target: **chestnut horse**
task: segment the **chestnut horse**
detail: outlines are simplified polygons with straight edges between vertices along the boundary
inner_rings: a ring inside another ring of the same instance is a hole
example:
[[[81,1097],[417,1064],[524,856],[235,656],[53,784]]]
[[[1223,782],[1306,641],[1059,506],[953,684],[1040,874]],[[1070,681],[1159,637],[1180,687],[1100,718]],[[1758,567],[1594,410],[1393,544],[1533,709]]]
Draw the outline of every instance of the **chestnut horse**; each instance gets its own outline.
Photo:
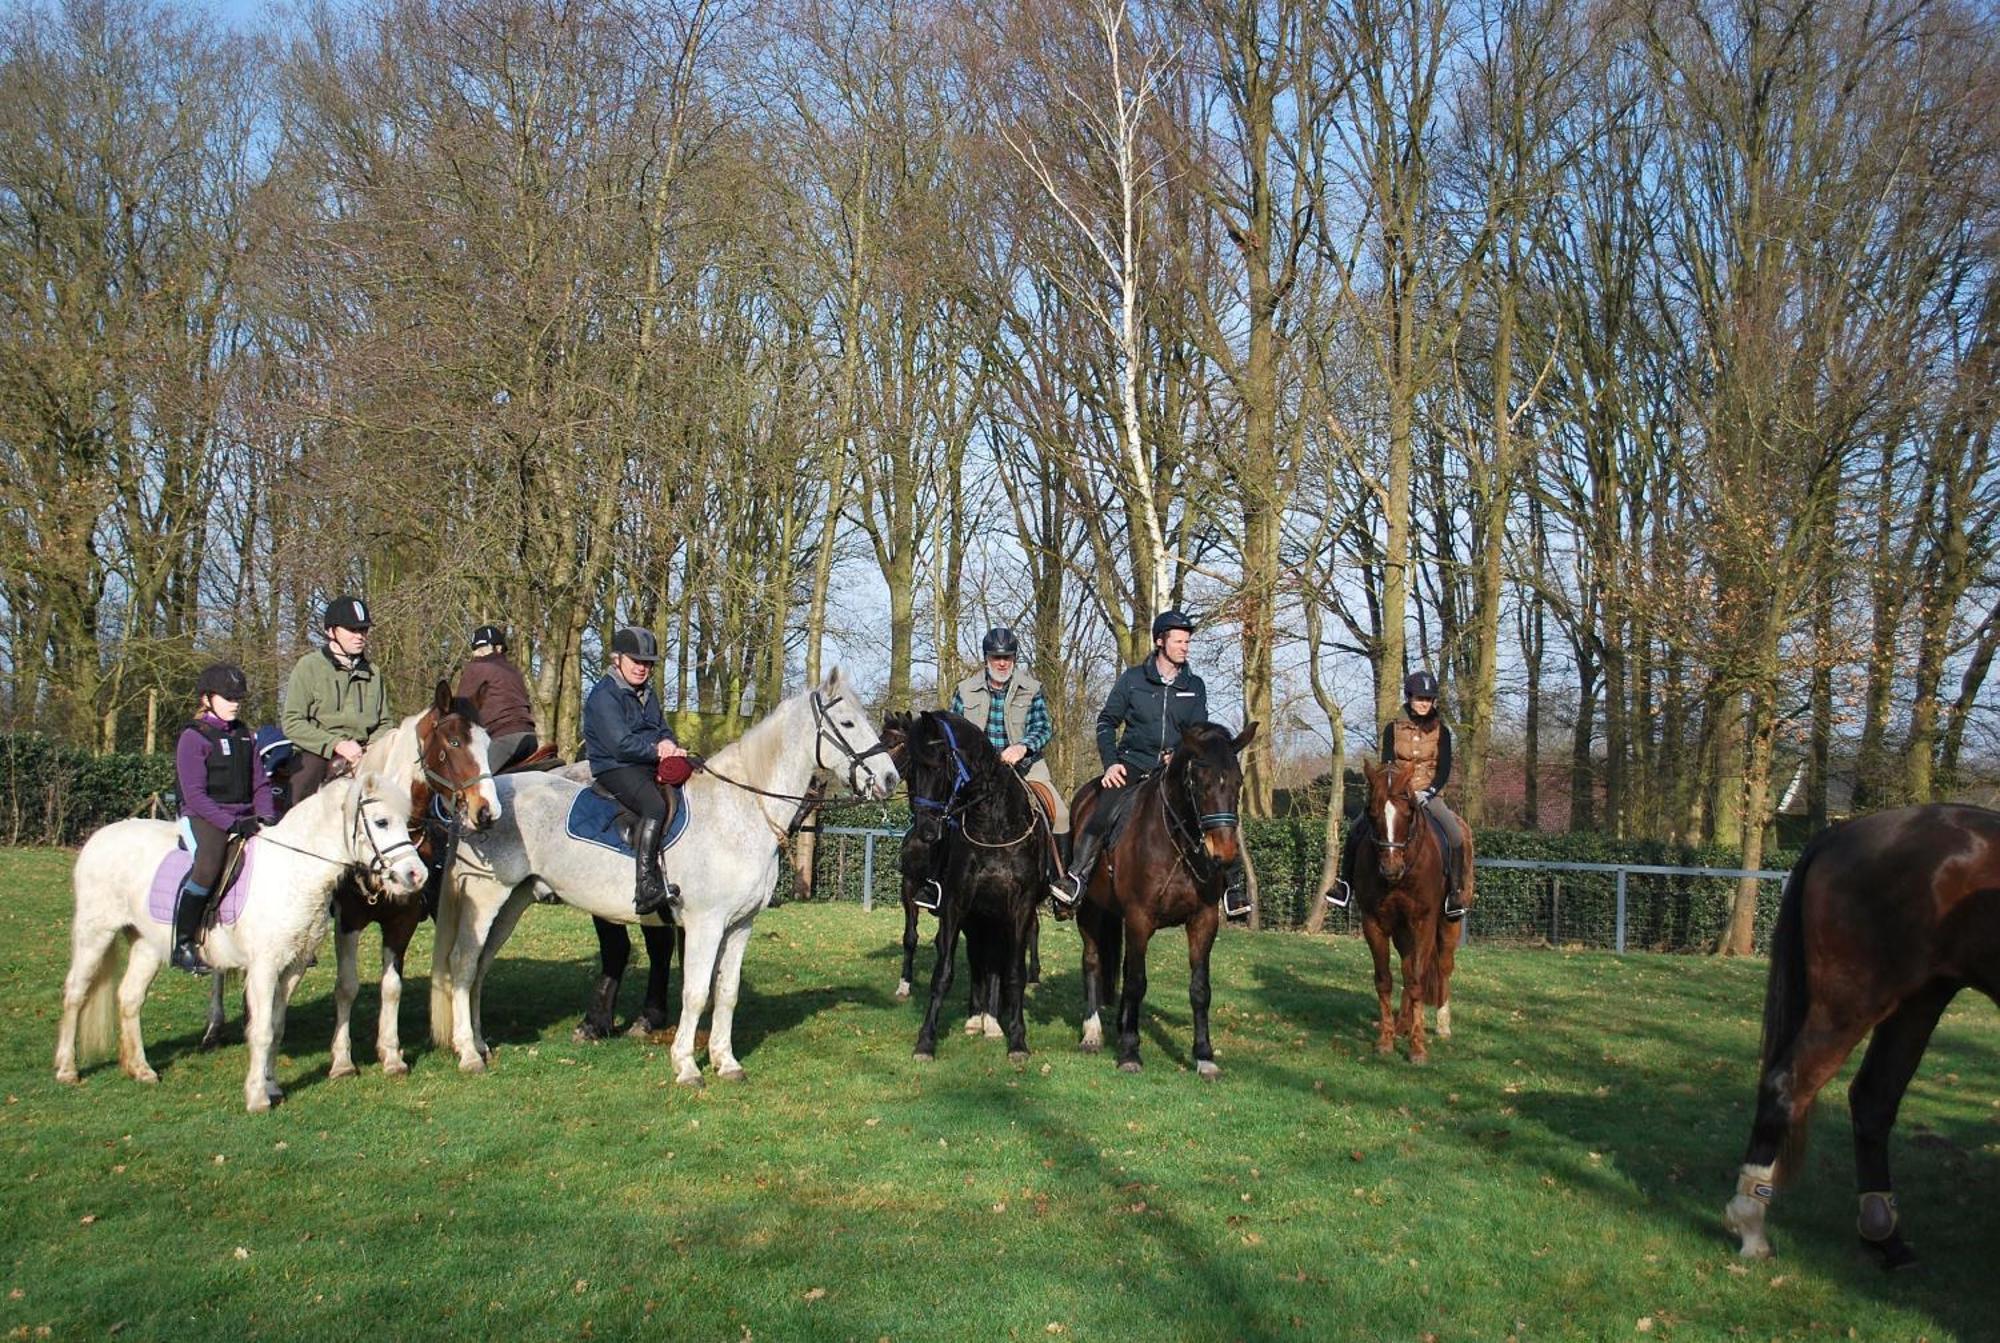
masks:
[[[1197,1074],[1206,1080],[1220,1076],[1209,1035],[1209,955],[1220,924],[1219,904],[1230,867],[1240,856],[1236,809],[1242,781],[1238,755],[1252,740],[1258,725],[1253,722],[1234,738],[1220,724],[1200,723],[1186,729],[1165,767],[1126,787],[1129,796],[1117,800],[1094,779],[1079,790],[1072,805],[1072,835],[1080,835],[1098,807],[1123,803],[1126,812],[1095,866],[1075,916],[1083,944],[1084,1026],[1080,1049],[1094,1053],[1102,1047],[1101,1009],[1107,1003],[1118,1000],[1118,1065],[1122,1071],[1140,1072],[1139,1023],[1146,987],[1146,953],[1151,936],[1162,928],[1185,926],[1190,960],[1189,996],[1193,1018],[1193,1057]],[[1122,951],[1123,995],[1119,996]]]
[[[1395,762],[1380,766],[1364,763],[1372,832],[1361,839],[1355,857],[1355,897],[1361,913],[1363,934],[1372,954],[1378,1005],[1377,1054],[1393,1055],[1397,1037],[1408,1035],[1412,1065],[1428,1064],[1423,1006],[1436,1007],[1438,1037],[1451,1038],[1449,982],[1463,925],[1443,918],[1444,852],[1435,824],[1413,795],[1411,765]],[[1392,945],[1400,957],[1404,991],[1399,1011],[1391,1012],[1394,982],[1388,958]],[[1469,865],[1473,859],[1469,835],[1463,860]]]
[[[1916,1257],[1899,1234],[1897,1205],[1888,1162],[1888,1140],[1900,1103],[1946,1005],[1967,985],[2000,1002],[2000,812],[1962,805],[1928,805],[1878,813],[1835,825],[1810,842],[1788,875],[1774,932],[1763,1019],[1762,1059],[1753,1124],[1735,1195],[1725,1209],[1725,1223],[1740,1238],[1743,1257],[1767,1257],[1771,1252],[1763,1221],[1776,1184],[1799,1168],[1815,1098],[1866,1034],[1874,1033],[1849,1089],[1859,1196],[1859,1235],[1889,1269],[1913,1264]]]

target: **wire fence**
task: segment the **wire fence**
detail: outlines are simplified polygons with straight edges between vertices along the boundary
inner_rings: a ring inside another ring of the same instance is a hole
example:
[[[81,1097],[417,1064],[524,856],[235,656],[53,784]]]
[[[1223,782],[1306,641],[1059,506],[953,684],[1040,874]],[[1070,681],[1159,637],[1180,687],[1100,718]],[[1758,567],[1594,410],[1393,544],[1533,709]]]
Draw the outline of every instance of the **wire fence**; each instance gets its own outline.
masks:
[[[1480,857],[1475,864],[1476,903],[1465,921],[1465,942],[1676,953],[1712,951],[1726,929],[1740,880],[1749,877],[1758,883],[1754,938],[1757,950],[1766,952],[1786,874],[1781,870]],[[822,829],[815,852],[813,900],[857,900],[865,907],[899,903],[901,880],[897,865],[903,831],[883,827],[841,826]],[[1304,841],[1263,846],[1253,854],[1258,876],[1259,924],[1267,930],[1296,930],[1305,926],[1313,902],[1319,899],[1320,853]],[[1357,909],[1328,909],[1323,930],[1335,935],[1360,933]],[[779,898],[800,898],[787,874]]]

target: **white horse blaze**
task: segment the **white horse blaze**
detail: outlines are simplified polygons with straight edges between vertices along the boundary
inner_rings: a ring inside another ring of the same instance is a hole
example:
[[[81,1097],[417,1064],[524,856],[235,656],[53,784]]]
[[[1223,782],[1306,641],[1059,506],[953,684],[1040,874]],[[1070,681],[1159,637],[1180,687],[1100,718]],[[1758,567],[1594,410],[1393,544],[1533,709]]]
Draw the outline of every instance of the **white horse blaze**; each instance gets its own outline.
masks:
[[[1392,801],[1386,801],[1384,807],[1384,843],[1390,845],[1396,844],[1397,814],[1396,804]]]

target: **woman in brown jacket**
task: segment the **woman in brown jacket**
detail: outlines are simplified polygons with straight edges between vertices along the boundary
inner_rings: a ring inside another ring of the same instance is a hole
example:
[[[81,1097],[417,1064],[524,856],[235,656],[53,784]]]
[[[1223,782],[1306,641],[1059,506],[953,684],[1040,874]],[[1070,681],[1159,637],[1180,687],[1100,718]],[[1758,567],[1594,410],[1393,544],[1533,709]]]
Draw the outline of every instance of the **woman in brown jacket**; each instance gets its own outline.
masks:
[[[484,624],[474,630],[471,641],[472,657],[462,671],[456,695],[475,704],[480,722],[490,736],[489,768],[496,775],[535,752],[539,746],[535,720],[524,676],[506,657],[506,634],[498,625]]]

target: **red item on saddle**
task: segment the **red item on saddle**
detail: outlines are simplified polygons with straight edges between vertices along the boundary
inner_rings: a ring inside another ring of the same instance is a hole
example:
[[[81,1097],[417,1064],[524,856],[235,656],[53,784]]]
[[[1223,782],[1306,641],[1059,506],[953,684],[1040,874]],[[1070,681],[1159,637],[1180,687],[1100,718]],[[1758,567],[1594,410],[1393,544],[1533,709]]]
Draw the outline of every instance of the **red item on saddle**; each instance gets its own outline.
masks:
[[[656,769],[656,781],[664,786],[678,787],[686,783],[693,773],[693,767],[689,759],[684,756],[661,758]]]

